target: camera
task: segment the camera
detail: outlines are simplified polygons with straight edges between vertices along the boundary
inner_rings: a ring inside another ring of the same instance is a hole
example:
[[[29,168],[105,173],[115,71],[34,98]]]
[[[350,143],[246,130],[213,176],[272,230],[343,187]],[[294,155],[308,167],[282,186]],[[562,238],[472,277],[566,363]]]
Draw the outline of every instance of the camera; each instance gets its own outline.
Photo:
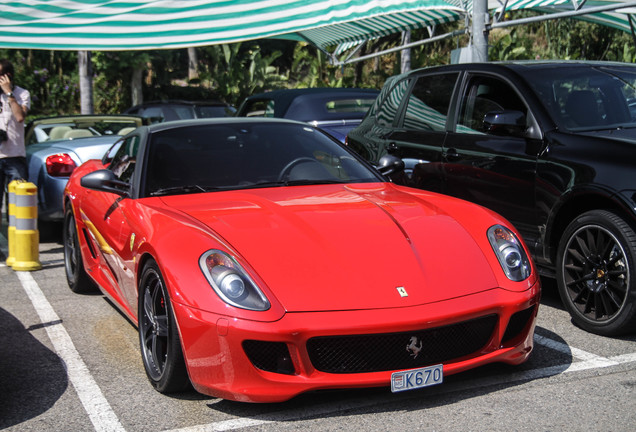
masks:
[[[8,137],[6,130],[0,129],[0,142],[5,141],[9,138]]]

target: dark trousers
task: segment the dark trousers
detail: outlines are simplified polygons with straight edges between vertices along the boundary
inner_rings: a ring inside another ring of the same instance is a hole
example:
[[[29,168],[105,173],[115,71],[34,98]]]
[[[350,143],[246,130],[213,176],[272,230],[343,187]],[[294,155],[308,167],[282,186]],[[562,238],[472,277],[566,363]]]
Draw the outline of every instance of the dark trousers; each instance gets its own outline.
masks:
[[[28,171],[26,159],[25,157],[12,157],[8,158],[0,158],[0,209],[2,209],[3,200],[5,195],[5,188],[11,181],[21,179],[27,180],[28,176]]]

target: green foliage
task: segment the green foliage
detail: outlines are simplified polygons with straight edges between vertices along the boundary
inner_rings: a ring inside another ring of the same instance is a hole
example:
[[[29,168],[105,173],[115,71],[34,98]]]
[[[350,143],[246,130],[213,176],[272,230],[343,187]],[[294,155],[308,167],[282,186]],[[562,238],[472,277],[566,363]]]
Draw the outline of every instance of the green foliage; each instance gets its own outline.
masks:
[[[96,52],[92,53],[94,103],[94,109],[96,113],[120,113],[131,105],[131,90],[129,86],[134,68],[144,68],[153,61],[153,53],[143,51],[124,51],[118,52],[108,51],[106,52]]]
[[[518,33],[516,28],[512,28],[509,32],[505,32],[502,37],[498,38],[497,42],[489,47],[489,59],[501,61],[508,60],[520,60],[527,59],[532,47],[527,46],[530,44],[530,39],[519,38]]]
[[[5,58],[11,61],[15,70],[14,83],[28,90],[31,94],[32,103],[27,120],[36,117],[55,115],[60,112],[76,112],[79,108],[79,93],[77,67],[77,54],[73,52],[26,50],[14,50],[0,49],[0,58]]]
[[[246,97],[254,93],[277,88],[282,88],[287,81],[287,75],[281,74],[274,64],[281,55],[281,51],[274,51],[270,53],[264,53],[256,43],[237,43],[199,48],[200,83],[212,88],[220,100],[237,105]]]
[[[577,19],[570,18],[543,21],[520,26],[492,30],[489,36],[489,60],[553,59],[574,60],[604,60],[628,62],[634,62],[633,48],[634,42],[629,34],[613,28],[592,23]],[[508,20],[533,16],[537,13],[524,11],[510,13]]]

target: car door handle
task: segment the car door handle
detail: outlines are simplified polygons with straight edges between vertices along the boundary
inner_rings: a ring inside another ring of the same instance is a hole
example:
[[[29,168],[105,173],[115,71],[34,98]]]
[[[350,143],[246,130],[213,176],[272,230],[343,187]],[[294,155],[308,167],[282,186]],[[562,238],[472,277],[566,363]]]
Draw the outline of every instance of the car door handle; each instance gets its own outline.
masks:
[[[398,149],[398,147],[396,143],[394,142],[389,142],[386,146],[387,152],[391,154],[394,154]]]

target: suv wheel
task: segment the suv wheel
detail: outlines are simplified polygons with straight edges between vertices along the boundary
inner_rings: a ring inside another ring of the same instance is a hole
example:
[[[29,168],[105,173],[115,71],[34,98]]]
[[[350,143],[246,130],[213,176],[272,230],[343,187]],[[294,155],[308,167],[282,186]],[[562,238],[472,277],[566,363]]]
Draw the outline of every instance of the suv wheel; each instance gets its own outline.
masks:
[[[612,212],[603,210],[593,210],[580,215],[567,227],[559,244],[557,260],[557,278],[559,293],[575,324],[588,331],[601,335],[612,336],[628,332],[636,327],[636,232],[624,219]]]

